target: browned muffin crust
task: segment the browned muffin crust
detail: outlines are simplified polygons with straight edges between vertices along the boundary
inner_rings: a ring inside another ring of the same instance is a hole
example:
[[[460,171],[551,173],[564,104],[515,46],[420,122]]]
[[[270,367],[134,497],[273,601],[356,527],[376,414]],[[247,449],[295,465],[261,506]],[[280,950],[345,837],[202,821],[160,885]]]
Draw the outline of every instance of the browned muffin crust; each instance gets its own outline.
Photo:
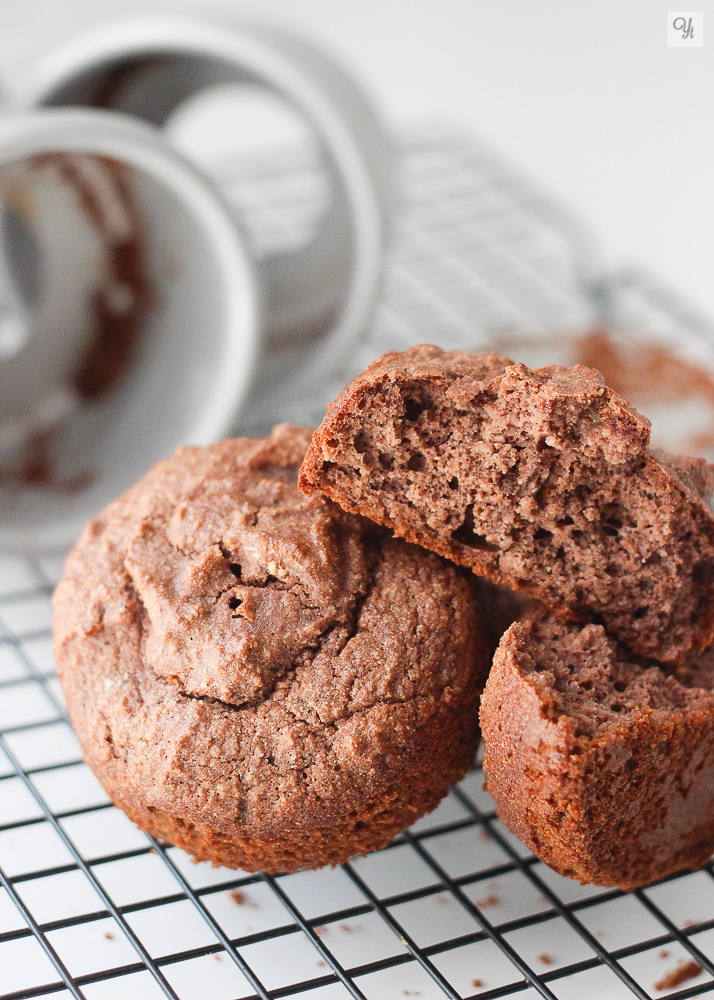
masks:
[[[500,356],[445,352],[428,345],[385,355],[351,382],[331,407],[314,436],[300,473],[300,488],[308,495],[320,490],[350,511],[360,513],[488,578],[539,599],[558,612],[588,620],[597,616],[611,633],[638,654],[674,663],[709,644],[714,634],[714,520],[708,505],[712,485],[709,468],[700,460],[675,460],[649,451],[649,423],[606,386],[597,372],[580,366],[570,369],[554,366],[533,370]]]
[[[672,673],[627,654],[597,625],[580,626],[545,616],[512,625],[500,643],[482,700],[481,711],[485,774],[500,817],[539,857],[561,874],[600,885],[632,889],[686,868],[704,866],[714,849],[714,650],[710,649]]]
[[[323,497],[306,498],[297,491],[297,472],[311,432],[282,425],[265,441],[238,439],[205,448],[187,448],[161,463],[90,523],[70,557],[55,596],[55,642],[61,682],[86,759],[114,801],[140,826],[206,860],[248,870],[286,871],[335,863],[385,845],[400,830],[435,805],[473,762],[478,739],[477,709],[487,664],[476,595],[471,576],[431,554],[385,535],[370,522],[347,513]]]

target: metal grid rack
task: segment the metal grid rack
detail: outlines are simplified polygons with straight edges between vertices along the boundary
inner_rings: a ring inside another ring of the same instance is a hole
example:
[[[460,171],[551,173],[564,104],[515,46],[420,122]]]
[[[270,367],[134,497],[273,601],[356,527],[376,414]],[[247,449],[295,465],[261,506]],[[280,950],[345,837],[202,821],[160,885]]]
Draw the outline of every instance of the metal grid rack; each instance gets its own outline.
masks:
[[[599,998],[714,996],[714,868],[680,875],[633,894],[582,886],[558,876],[528,853],[498,820],[476,767],[441,805],[382,851],[334,869],[276,877],[211,868],[137,830],[111,804],[85,765],[63,709],[50,643],[50,593],[61,572],[62,559],[0,556],[0,998],[60,997],[204,1000],[299,997],[304,1000],[498,997]],[[714,345],[714,332],[654,282],[637,277],[603,283],[587,235],[487,150],[441,130],[420,130],[401,141],[404,204],[376,319],[342,370],[322,377],[319,398],[309,406],[292,399],[275,418],[314,419],[344,379],[383,349],[429,340],[449,346],[482,347],[503,333],[532,338],[584,329],[606,316],[671,338]],[[298,182],[294,158],[253,180],[233,170],[217,173],[266,247],[311,214],[304,209],[309,191],[319,197],[319,185]],[[689,977],[667,986],[667,975],[687,961]]]

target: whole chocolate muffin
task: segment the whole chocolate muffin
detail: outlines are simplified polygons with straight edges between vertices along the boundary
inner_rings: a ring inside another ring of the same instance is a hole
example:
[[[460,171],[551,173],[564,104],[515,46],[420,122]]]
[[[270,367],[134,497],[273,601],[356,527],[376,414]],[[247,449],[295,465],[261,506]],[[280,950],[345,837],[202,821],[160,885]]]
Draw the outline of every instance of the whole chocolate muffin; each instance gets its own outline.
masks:
[[[481,710],[485,774],[500,817],[538,856],[561,874],[601,885],[632,889],[686,868],[697,868],[707,863],[714,848],[714,647],[695,656],[685,666],[671,670],[630,656],[597,625],[566,624],[545,613],[536,613],[533,619],[513,624],[502,638],[482,699]]]
[[[609,632],[638,654],[674,663],[707,646],[714,636],[714,518],[710,509],[711,475],[703,460],[675,459],[649,449],[649,423],[608,387],[594,369],[551,366],[533,370],[496,355],[472,355],[425,345],[385,355],[350,382],[333,404],[315,434],[300,473],[300,488],[309,495],[319,490],[348,510],[361,514],[487,578],[541,600],[555,611],[587,621],[599,616]]]
[[[399,831],[435,805],[473,762],[478,739],[477,709],[487,663],[478,602],[470,577],[441,559],[384,533],[321,496],[308,499],[297,491],[297,472],[311,432],[283,425],[266,440],[233,439],[204,449],[187,447],[159,465],[90,523],[70,556],[55,598],[55,646],[60,678],[85,757],[115,803],[141,827],[211,862],[249,870],[286,871],[332,864],[383,846]]]

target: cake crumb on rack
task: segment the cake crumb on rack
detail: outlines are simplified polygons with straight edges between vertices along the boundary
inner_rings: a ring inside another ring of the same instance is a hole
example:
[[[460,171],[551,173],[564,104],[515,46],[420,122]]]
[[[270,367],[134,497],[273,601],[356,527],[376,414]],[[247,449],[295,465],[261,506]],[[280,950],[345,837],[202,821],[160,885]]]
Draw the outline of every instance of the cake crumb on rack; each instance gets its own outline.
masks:
[[[673,971],[668,973],[661,979],[654,983],[654,989],[661,991],[674,989],[685,982],[698,976],[702,971],[702,966],[692,959],[680,961]]]

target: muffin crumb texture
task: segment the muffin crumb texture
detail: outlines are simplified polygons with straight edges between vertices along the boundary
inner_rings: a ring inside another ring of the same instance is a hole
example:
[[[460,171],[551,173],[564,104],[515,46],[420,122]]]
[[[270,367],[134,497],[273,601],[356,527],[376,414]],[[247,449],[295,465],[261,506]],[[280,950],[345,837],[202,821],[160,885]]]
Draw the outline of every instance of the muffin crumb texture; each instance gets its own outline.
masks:
[[[497,650],[482,701],[481,714],[486,782],[502,819],[541,858],[559,873],[587,882],[630,890],[685,868],[697,868],[707,863],[714,848],[714,655],[712,648],[669,670],[631,656],[607,635],[601,625],[565,623],[544,612],[510,627]]]
[[[714,635],[714,519],[709,508],[712,486],[711,469],[700,459],[675,459],[649,449],[649,423],[604,384],[597,371],[579,366],[569,369],[554,366],[533,370],[497,355],[472,355],[422,345],[401,353],[389,352],[353,380],[338,397],[315,434],[300,473],[300,488],[310,495],[319,490],[349,510],[363,515],[483,576],[534,597],[565,617],[601,621],[610,633],[636,654],[675,663],[708,646]]]

